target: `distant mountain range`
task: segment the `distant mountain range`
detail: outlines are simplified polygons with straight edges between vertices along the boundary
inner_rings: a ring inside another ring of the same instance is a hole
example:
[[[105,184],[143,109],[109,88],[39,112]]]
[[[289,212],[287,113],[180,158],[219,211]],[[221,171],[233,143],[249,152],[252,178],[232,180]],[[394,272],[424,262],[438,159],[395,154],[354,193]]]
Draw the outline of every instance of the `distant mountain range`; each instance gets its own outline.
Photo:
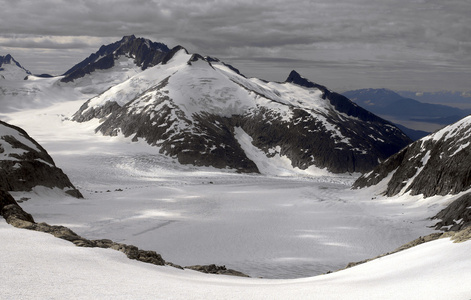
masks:
[[[362,107],[384,118],[402,126],[401,129],[415,140],[424,136],[438,128],[455,122],[471,113],[471,110],[464,110],[454,107],[438,104],[424,103],[410,98],[406,98],[393,91],[385,89],[361,89],[359,90],[349,91],[342,93],[347,97]],[[426,131],[413,128],[414,123],[426,123],[435,124],[431,130]]]
[[[441,104],[445,104],[449,106],[458,107],[467,110],[471,109],[471,90],[466,92],[447,91],[429,92],[423,92],[401,91],[397,91],[397,93],[406,98],[410,98],[419,101],[428,103]]]

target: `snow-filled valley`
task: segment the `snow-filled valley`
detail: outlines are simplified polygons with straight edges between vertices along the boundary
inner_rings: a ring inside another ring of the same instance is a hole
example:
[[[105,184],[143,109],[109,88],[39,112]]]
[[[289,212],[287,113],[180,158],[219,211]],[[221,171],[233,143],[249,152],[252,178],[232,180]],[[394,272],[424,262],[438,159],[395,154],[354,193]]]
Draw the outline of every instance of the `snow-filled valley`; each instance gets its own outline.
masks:
[[[304,170],[292,167],[290,159],[277,147],[269,148],[270,157],[252,144],[252,137],[240,127],[234,127],[235,138],[247,157],[255,163],[261,174],[237,173],[235,169],[221,169],[181,164],[174,158],[159,153],[159,146],[151,146],[142,138],[134,142],[132,136],[105,136],[95,130],[101,123],[96,117],[82,123],[71,119],[87,99],[101,100],[95,93],[106,90],[102,98],[113,92],[111,86],[140,71],[128,61],[122,59],[116,70],[101,70],[76,83],[60,84],[57,78],[40,78],[33,76],[23,82],[3,80],[0,92],[0,120],[21,127],[45,149],[83,195],[83,199],[71,197],[62,190],[38,186],[29,192],[11,192],[24,210],[33,215],[35,221],[66,226],[86,239],[109,239],[159,253],[165,260],[182,266],[216,264],[245,273],[253,278],[211,275],[165,266],[158,266],[130,260],[122,253],[110,249],[82,248],[46,234],[14,228],[0,219],[0,299],[62,299],[66,298],[151,299],[469,299],[471,275],[471,241],[455,244],[449,239],[440,239],[351,268],[330,274],[326,273],[344,268],[348,263],[371,258],[389,252],[406,243],[435,231],[432,227],[438,221],[429,219],[463,194],[427,197],[399,194],[393,197],[382,196],[387,178],[377,186],[352,191],[351,186],[360,174],[334,174],[311,165]],[[133,78],[146,79],[151,70]],[[214,64],[224,74],[225,66]]]
[[[80,105],[81,101],[62,102],[40,109],[25,110],[3,115],[3,119],[24,129],[48,150],[58,167],[62,168],[86,198],[80,199],[64,196],[61,192],[39,187],[32,192],[14,192],[15,199],[30,198],[21,205],[39,221],[67,226],[79,234],[91,239],[107,238],[158,252],[167,260],[180,265],[187,265],[216,263],[244,272],[253,277],[276,278],[293,278],[313,276],[345,267],[349,262],[362,260],[390,251],[407,242],[432,231],[428,226],[435,224],[429,218],[442,208],[443,197],[421,201],[419,197],[392,199],[373,199],[374,191],[353,191],[349,188],[357,175],[334,175],[318,170],[319,174],[304,172],[298,169],[288,169],[282,159],[260,160],[257,164],[265,164],[265,175],[249,175],[209,168],[199,168],[181,165],[170,158],[160,155],[156,149],[143,142],[134,143],[123,137],[106,137],[94,133],[94,122],[76,123],[67,119]]]

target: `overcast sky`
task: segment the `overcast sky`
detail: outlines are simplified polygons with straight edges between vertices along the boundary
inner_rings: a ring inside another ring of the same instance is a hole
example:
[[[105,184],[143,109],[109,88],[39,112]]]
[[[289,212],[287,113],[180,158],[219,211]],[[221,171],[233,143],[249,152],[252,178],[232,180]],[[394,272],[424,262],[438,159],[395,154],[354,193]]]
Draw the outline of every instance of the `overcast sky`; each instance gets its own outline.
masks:
[[[388,88],[398,90],[429,91],[444,90],[471,91],[471,0],[336,0],[242,1],[238,0],[188,1],[120,0],[116,1],[86,0],[0,0],[0,55],[10,54],[33,73],[62,73],[97,50],[101,45],[111,43],[131,34],[167,44],[170,48],[182,44],[189,52],[217,57],[235,66],[246,76],[279,81],[284,81],[291,70],[295,69],[304,76],[335,91],[362,88]]]

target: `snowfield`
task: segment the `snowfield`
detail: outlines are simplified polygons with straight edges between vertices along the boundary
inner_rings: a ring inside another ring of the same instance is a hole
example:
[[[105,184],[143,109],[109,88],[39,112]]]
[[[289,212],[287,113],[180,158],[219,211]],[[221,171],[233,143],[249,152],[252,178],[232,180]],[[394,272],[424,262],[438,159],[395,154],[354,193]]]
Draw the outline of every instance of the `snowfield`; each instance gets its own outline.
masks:
[[[129,260],[121,253],[112,250],[79,248],[70,243],[45,234],[13,228],[0,219],[0,282],[1,298],[16,299],[112,298],[117,299],[431,299],[469,299],[471,295],[471,241],[455,245],[448,238],[432,242],[346,270],[326,275],[321,274],[343,268],[350,262],[370,258],[393,250],[403,244],[434,231],[429,227],[437,222],[429,219],[459,195],[446,197],[403,196],[388,198],[376,195],[381,187],[353,191],[349,188],[359,174],[334,175],[319,169],[300,170],[292,168],[286,158],[278,155],[268,159],[251,147],[250,138],[244,131],[238,131],[238,138],[244,149],[263,171],[262,175],[237,174],[233,171],[180,165],[143,141],[134,143],[123,137],[106,137],[94,133],[98,120],[81,123],[71,122],[70,118],[84,102],[82,95],[79,100],[64,102],[63,94],[56,97],[42,97],[28,110],[1,109],[0,119],[22,128],[44,147],[82,193],[86,199],[76,199],[65,195],[63,191],[37,187],[31,192],[12,192],[15,199],[30,198],[20,205],[39,222],[66,226],[88,239],[110,239],[160,253],[166,260],[183,266],[216,263],[245,273],[255,278],[239,278],[201,274],[197,272],[151,265]]]
[[[343,271],[309,278],[285,280],[274,280],[203,274],[193,271],[151,265],[127,259],[124,254],[110,249],[80,248],[66,241],[55,238],[52,235],[13,228],[0,219],[0,248],[2,269],[0,268],[2,299],[216,299],[415,299],[469,299],[469,283],[471,279],[469,252],[471,241],[454,245],[447,239],[437,240]]]

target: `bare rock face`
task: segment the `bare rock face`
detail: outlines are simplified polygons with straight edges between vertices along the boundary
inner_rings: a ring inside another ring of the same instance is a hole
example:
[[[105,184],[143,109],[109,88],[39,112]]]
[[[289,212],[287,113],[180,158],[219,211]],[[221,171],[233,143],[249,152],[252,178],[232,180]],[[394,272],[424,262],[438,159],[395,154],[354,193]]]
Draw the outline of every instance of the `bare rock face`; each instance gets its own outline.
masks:
[[[170,51],[167,46],[161,43],[156,43],[143,38],[137,38],[133,35],[123,37],[120,41],[107,45],[103,45],[99,50],[66,72],[61,80],[63,82],[70,82],[89,74],[97,70],[105,70],[114,66],[117,59],[122,56],[133,58],[135,64],[144,70],[161,62],[164,58],[166,54]]]
[[[454,201],[436,215],[431,219],[436,219],[441,220],[434,227],[439,230],[452,231],[458,231],[470,226],[471,226],[471,192],[460,197]]]
[[[218,266],[214,264],[210,264],[212,265],[202,265],[186,266],[185,268],[209,274],[214,274],[227,275],[243,277],[249,277],[249,276],[241,272],[230,269],[228,269],[224,266]]]
[[[42,147],[28,135],[25,131],[18,127],[0,121],[0,189],[11,191],[28,191],[38,185],[45,186],[51,188],[57,187],[64,190],[69,194],[75,197],[79,198],[83,197],[80,192],[76,189],[62,170],[56,167],[54,162],[43,147]]]
[[[409,192],[413,195],[422,194],[426,197],[438,195],[456,194],[471,189],[471,164],[469,160],[471,153],[471,116],[463,119],[411,144],[379,165],[371,172],[363,175],[354,183],[353,188],[361,188],[375,185],[382,181],[387,179],[387,187],[383,194],[389,196]]]
[[[24,211],[17,203],[11,195],[7,192],[1,189],[0,190],[0,216],[3,216],[7,223],[16,223],[17,227],[26,226],[22,223],[24,222],[31,224],[35,222],[32,216]]]

